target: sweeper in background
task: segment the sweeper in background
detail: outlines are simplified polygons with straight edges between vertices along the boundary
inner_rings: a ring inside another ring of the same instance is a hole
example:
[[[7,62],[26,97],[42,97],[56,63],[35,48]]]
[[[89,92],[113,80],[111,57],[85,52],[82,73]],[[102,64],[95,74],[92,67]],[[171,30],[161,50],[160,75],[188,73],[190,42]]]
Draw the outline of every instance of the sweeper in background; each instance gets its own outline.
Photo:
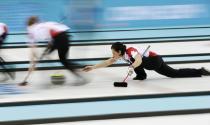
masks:
[[[69,51],[69,42],[70,44],[69,36],[67,32],[69,29],[69,27],[63,24],[55,22],[40,22],[38,18],[39,17],[33,16],[27,20],[27,28],[28,34],[31,50],[31,65],[29,69],[29,71],[23,82],[18,85],[24,86],[28,84],[27,80],[31,73],[35,68],[36,61],[35,59],[37,58],[36,51],[36,42],[41,41],[48,41],[48,45],[46,49],[42,55],[43,56],[37,59],[39,60],[45,55],[49,54],[53,51],[57,49],[58,50],[58,54],[60,61],[64,66],[67,69],[75,75],[78,79],[78,84],[82,84],[86,83],[86,80],[77,73],[75,69],[76,64],[74,64],[66,59]]]
[[[195,77],[208,76],[210,76],[210,71],[203,67],[199,69],[190,68],[176,69],[175,69],[171,67],[165,63],[161,56],[156,53],[152,51],[147,51],[144,55],[144,50],[132,47],[125,47],[127,46],[120,42],[117,42],[112,44],[111,48],[113,56],[107,60],[104,61],[104,62],[91,66],[87,66],[82,70],[87,72],[95,69],[109,66],[116,62],[117,60],[122,59],[129,63],[131,68],[129,68],[129,72],[131,72],[134,70],[136,74],[136,77],[132,79],[135,80],[145,80],[147,77],[147,75],[144,69],[151,70],[153,70],[162,75],[173,78]]]
[[[8,35],[8,26],[4,23],[0,23],[0,50],[2,46]],[[8,67],[5,66],[5,62],[6,63],[4,59],[1,57],[0,58],[0,66],[2,67],[4,74],[7,74],[11,77],[9,78],[15,79],[15,73],[10,71],[9,71]]]

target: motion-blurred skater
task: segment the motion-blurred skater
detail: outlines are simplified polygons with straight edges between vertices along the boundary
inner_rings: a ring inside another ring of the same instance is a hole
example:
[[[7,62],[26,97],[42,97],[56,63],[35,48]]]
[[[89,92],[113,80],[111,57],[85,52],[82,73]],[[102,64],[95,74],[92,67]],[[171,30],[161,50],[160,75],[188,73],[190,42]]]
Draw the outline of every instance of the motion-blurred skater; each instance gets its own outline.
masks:
[[[8,26],[4,23],[0,23],[0,48],[1,48],[3,44],[7,37],[8,33]],[[8,74],[12,79],[15,79],[15,73],[14,72],[10,72],[6,66],[5,67],[5,63],[6,63],[2,57],[0,57],[0,65],[2,68],[4,73]]]
[[[76,76],[78,77],[78,81],[83,82],[84,84],[85,80],[79,74],[75,72],[75,68],[76,64],[74,64],[66,59],[69,51],[69,42],[70,44],[69,36],[67,32],[68,29],[69,31],[69,27],[63,24],[55,22],[44,22],[40,23],[38,17],[34,16],[33,16],[29,18],[27,22],[27,29],[30,41],[31,53],[31,68],[29,68],[29,70],[28,75],[27,75],[22,83],[19,84],[22,86],[27,85],[27,80],[30,74],[34,69],[35,68],[35,64],[36,52],[35,52],[36,47],[35,43],[39,41],[48,41],[48,45],[46,49],[43,54],[43,56],[47,54],[49,54],[56,49],[58,50],[58,54],[60,61],[64,66],[64,67],[70,71]]]

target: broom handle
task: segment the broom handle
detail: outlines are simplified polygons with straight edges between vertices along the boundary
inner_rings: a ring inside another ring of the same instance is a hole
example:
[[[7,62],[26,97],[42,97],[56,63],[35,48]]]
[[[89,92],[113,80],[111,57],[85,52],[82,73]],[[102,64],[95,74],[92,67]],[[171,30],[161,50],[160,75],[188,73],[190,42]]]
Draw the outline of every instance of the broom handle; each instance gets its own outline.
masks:
[[[124,79],[123,81],[124,83],[127,79],[129,75],[128,73],[127,75]]]
[[[150,44],[146,49],[142,55],[142,59],[143,57],[149,49],[150,48]]]

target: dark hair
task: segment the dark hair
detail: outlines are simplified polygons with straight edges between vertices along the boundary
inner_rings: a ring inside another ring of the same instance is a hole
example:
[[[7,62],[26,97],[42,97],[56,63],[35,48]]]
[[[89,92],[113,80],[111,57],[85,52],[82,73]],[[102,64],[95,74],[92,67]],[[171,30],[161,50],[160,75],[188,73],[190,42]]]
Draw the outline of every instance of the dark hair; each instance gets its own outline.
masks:
[[[120,42],[116,42],[112,44],[111,49],[115,50],[117,52],[121,52],[121,55],[124,55],[126,51],[126,45],[125,45]]]
[[[32,16],[28,18],[27,22],[27,26],[30,26],[34,24],[39,22],[39,18],[36,16]]]

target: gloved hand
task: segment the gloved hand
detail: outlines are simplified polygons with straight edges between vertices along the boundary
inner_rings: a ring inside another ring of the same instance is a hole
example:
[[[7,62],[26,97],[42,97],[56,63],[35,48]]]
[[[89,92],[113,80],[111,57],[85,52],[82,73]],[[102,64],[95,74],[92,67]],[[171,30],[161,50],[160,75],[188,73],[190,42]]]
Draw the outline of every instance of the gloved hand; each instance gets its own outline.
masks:
[[[42,54],[39,59],[41,60],[42,59],[47,55],[48,55],[55,49],[50,49],[52,48],[52,44],[53,43],[49,42],[47,47]]]
[[[46,49],[41,55],[39,59],[40,60],[42,60],[47,54],[48,56],[48,51]]]
[[[134,71],[133,67],[129,67],[128,70],[128,75],[131,76],[132,75]]]

